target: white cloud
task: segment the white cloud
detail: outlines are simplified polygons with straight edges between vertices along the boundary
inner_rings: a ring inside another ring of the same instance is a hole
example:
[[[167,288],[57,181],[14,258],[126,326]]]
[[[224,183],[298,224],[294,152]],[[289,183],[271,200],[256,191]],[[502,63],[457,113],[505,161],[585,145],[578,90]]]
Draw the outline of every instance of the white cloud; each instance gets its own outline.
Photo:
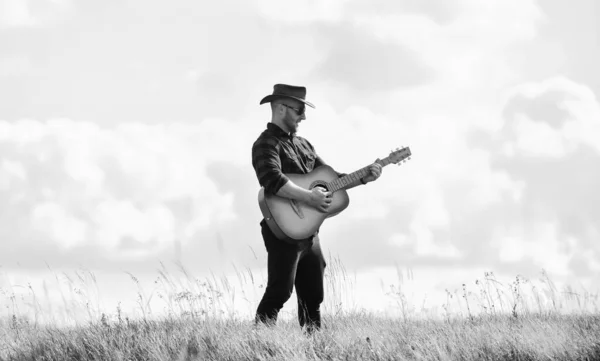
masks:
[[[0,141],[19,143],[34,142],[39,140],[43,137],[43,132],[41,124],[39,121],[28,119],[19,120],[18,126],[14,126],[11,122],[0,120]]]
[[[322,104],[313,114],[309,113],[306,121],[301,123],[300,130],[311,142],[315,147],[318,153],[337,170],[349,173],[369,164],[379,158],[381,159],[388,156],[391,150],[406,144],[412,131],[409,124],[396,121],[390,116],[377,113],[363,106],[352,106],[339,113],[328,104]],[[336,142],[331,141],[332,134],[340,134],[340,140]],[[391,170],[392,166],[384,168],[384,172]]]
[[[352,197],[351,204],[344,214],[345,217],[363,220],[373,218],[378,219],[382,219],[389,215],[389,209],[386,205],[384,199],[376,199],[369,197],[359,196],[357,197]]]
[[[5,195],[21,206],[17,209],[26,209],[31,204],[31,214],[21,214],[22,219],[30,218],[33,228],[59,246],[68,249],[78,245],[95,244],[109,251],[128,256],[148,255],[159,251],[177,239],[185,243],[194,233],[234,219],[233,194],[220,194],[217,187],[206,172],[206,166],[215,161],[228,161],[232,164],[242,164],[244,160],[237,152],[245,154],[251,143],[235,130],[237,126],[225,120],[213,120],[194,125],[178,124],[153,126],[139,123],[122,124],[113,128],[102,128],[93,123],[72,121],[67,119],[54,119],[46,122],[27,120],[0,124],[4,135],[0,140],[6,150],[2,163],[0,182]],[[182,214],[174,214],[168,203],[180,199],[189,199],[189,210]],[[126,238],[138,242],[127,248]],[[123,251],[116,250],[125,247]]]
[[[584,144],[600,152],[600,143],[596,140],[600,138],[600,105],[593,91],[587,85],[577,83],[563,76],[556,76],[540,82],[530,82],[521,84],[515,87],[508,93],[508,97],[523,96],[527,99],[534,99],[542,96],[547,93],[556,92],[564,94],[564,98],[559,101],[557,105],[560,109],[566,111],[567,117],[560,128],[552,128],[546,123],[547,119],[528,119],[522,116],[517,119],[515,131],[520,138],[516,141],[521,149],[539,153],[548,153],[554,156],[574,151],[579,144]]]
[[[577,249],[577,240],[571,237],[566,239],[562,239],[555,222],[550,222],[536,221],[530,226],[524,227],[520,229],[514,229],[508,234],[496,239],[495,244],[499,251],[499,256],[502,261],[507,262],[512,262],[524,260],[532,260],[537,266],[546,270],[551,274],[555,274],[561,276],[567,276],[570,274],[569,263],[574,254],[573,249]],[[570,244],[570,251],[567,250],[567,244]]]
[[[409,13],[373,14],[356,14],[354,20],[359,25],[382,39],[394,41],[416,51],[427,64],[437,71],[437,75],[446,81],[445,89],[471,89],[482,86],[495,87],[510,83],[516,75],[507,62],[506,54],[514,43],[531,40],[537,35],[537,25],[542,16],[541,12],[534,1],[494,1],[483,4],[477,0],[460,1],[458,15],[452,22],[442,25],[425,15]]]
[[[3,175],[9,176],[13,176],[23,180],[27,178],[26,171],[22,163],[13,161],[6,159],[2,159],[2,165],[1,169],[3,170]]]
[[[13,77],[28,75],[32,73],[33,67],[31,60],[27,57],[23,55],[8,55],[10,56],[0,57],[0,78],[12,76]]]
[[[109,199],[102,201],[97,205],[92,219],[94,223],[101,225],[93,238],[103,246],[111,250],[116,250],[121,244],[127,238],[144,245],[143,253],[139,251],[135,254],[151,254],[162,249],[167,245],[171,245],[176,237],[175,220],[171,211],[163,205],[156,204],[141,210],[129,201],[121,201]]]
[[[424,225],[426,228],[433,227],[444,227],[449,225],[449,215],[444,203],[443,195],[438,187],[435,184],[431,183],[427,186],[428,190],[425,194],[425,197],[421,199],[418,206],[415,210],[415,222],[419,225],[415,227],[417,228]]]
[[[0,0],[0,28],[5,27],[34,27],[48,25],[60,20],[71,10],[71,0]]]
[[[6,158],[1,161],[0,167],[0,191],[8,191],[11,187],[11,183],[17,183],[27,179],[27,173],[25,168],[21,162],[11,160]]]
[[[433,235],[431,229],[421,225],[417,225],[414,227],[411,226],[411,234],[414,241],[414,245],[413,250],[417,256],[423,257],[428,256],[432,256],[439,259],[457,259],[461,257],[462,253],[457,247],[456,245],[452,244],[450,239],[444,240],[436,239]]]
[[[29,3],[27,0],[2,0],[0,3],[0,27],[9,27],[32,26],[36,25],[37,22],[30,10]]]
[[[293,2],[277,0],[257,0],[259,10],[263,16],[279,22],[288,23],[305,23],[317,21],[336,22],[341,20],[344,14],[343,10],[344,6],[350,0],[309,0],[301,2]]]
[[[52,202],[44,202],[34,206],[31,215],[31,221],[33,228],[42,234],[47,235],[47,239],[54,241],[59,243],[61,247],[68,249],[75,246],[83,244],[86,240],[86,231],[88,227],[85,222],[75,217],[66,210],[63,205]]]
[[[105,249],[114,250],[128,236],[154,252],[175,237],[193,238],[199,231],[214,232],[223,226],[236,240],[250,231],[244,227],[230,227],[228,221],[249,218],[233,209],[240,202],[239,191],[223,190],[228,171],[216,177],[205,169],[214,162],[251,173],[249,154],[251,144],[268,119],[268,108],[257,105],[259,99],[271,91],[272,83],[281,81],[307,85],[309,98],[317,104],[299,130],[337,170],[350,172],[388,154],[389,150],[406,144],[412,148],[414,159],[401,168],[387,167],[378,183],[353,190],[351,208],[330,225],[337,231],[364,220],[384,223],[385,235],[398,234],[402,237],[389,242],[412,246],[417,255],[442,256],[464,254],[472,239],[452,240],[452,232],[469,233],[456,223],[504,204],[523,202],[527,184],[494,165],[495,147],[490,143],[475,147],[469,138],[473,131],[502,132],[506,119],[501,118],[505,89],[521,78],[510,62],[514,44],[535,40],[542,16],[535,2],[465,0],[451,4],[442,22],[421,8],[416,12],[399,5],[396,11],[382,11],[368,4],[370,11],[357,11],[352,1],[335,0],[294,4],[293,12],[285,2],[264,1],[232,7],[217,4],[210,10],[227,15],[216,21],[214,17],[199,26],[194,17],[210,7],[202,3],[172,27],[158,27],[151,22],[161,19],[160,6],[139,7],[147,21],[124,38],[119,32],[96,32],[105,18],[90,12],[71,25],[82,30],[89,47],[76,48],[68,39],[56,45],[73,50],[42,75],[60,74],[35,96],[40,107],[20,106],[18,114],[43,109],[45,104],[66,104],[59,112],[80,119],[93,119],[97,108],[111,109],[118,116],[100,120],[116,126],[100,126],[91,122],[66,120],[0,122],[0,140],[12,154],[4,156],[0,188],[13,191],[12,199],[59,205],[63,211],[56,211],[67,225],[70,219],[86,220],[89,244],[105,237]],[[538,119],[521,117],[510,125],[520,136],[504,143],[516,157],[523,152],[570,151],[575,143],[598,147],[597,109],[593,95],[577,85],[531,84],[532,95],[550,87],[571,87],[579,100],[567,99],[562,104],[581,121],[567,123],[559,131],[540,124]],[[417,68],[394,63],[407,47],[417,66],[431,67],[435,72],[425,81],[399,88],[385,77],[377,92],[346,89],[373,81],[366,71],[376,55],[392,59],[389,76],[408,73]],[[342,55],[358,43],[368,49],[377,41],[377,54],[365,53],[345,71],[364,71],[353,83],[333,84],[331,73],[312,78],[308,75],[335,51]],[[158,32],[167,39],[183,39],[192,32],[200,35],[193,40],[169,41],[158,54],[154,43],[147,47],[127,48],[128,41],[157,37]],[[103,55],[118,47],[122,58],[133,64],[143,64],[133,78],[121,79],[130,72],[117,63],[105,68]],[[94,77],[77,82],[76,75],[90,73],[72,62],[82,60],[115,78],[105,83]],[[161,89],[170,89],[153,99],[146,90],[149,78]],[[16,60],[10,60],[10,73],[23,74],[28,70]],[[113,17],[117,29],[122,29],[129,12]],[[113,16],[116,9],[102,7],[102,16]],[[246,210],[255,199],[255,189],[245,202]],[[115,97],[97,106],[101,94]],[[171,119],[192,118],[195,123],[183,124]],[[234,108],[237,121],[223,113]],[[399,207],[410,214],[395,218]],[[51,218],[38,219],[41,229]],[[73,235],[64,247],[78,243]],[[37,92],[37,83],[23,92]],[[37,17],[40,8],[26,10]],[[172,117],[169,107],[182,112]],[[348,98],[341,107],[334,100]],[[124,121],[134,114],[139,121]],[[121,104],[134,104],[124,112]],[[164,100],[162,109],[153,105]],[[152,120],[140,115],[153,113]],[[292,54],[282,62],[281,54]],[[115,43],[115,48],[98,46]],[[49,3],[49,7],[70,5]],[[559,146],[548,146],[551,139]]]
[[[576,160],[568,158],[585,147],[600,152],[600,114],[597,99],[590,88],[560,76],[513,87],[524,79],[540,79],[539,73],[530,71],[554,61],[539,55],[525,59],[521,46],[534,50],[539,44],[538,29],[544,20],[535,0],[412,2],[419,9],[407,9],[404,2],[386,2],[383,10],[370,2],[362,2],[368,11],[356,10],[354,0],[309,1],[290,5],[281,1],[238,2],[186,2],[187,13],[171,13],[179,20],[173,24],[164,23],[164,6],[137,0],[132,8],[108,3],[0,0],[0,27],[34,27],[14,40],[23,54],[0,58],[0,76],[8,77],[0,91],[14,101],[0,104],[0,116],[13,120],[28,116],[36,119],[48,119],[48,114],[62,114],[73,119],[0,121],[0,201],[11,205],[16,213],[4,216],[0,233],[7,251],[18,245],[19,237],[30,237],[33,229],[68,257],[90,245],[120,261],[165,258],[175,238],[183,243],[183,251],[225,264],[227,251],[251,245],[264,258],[258,227],[257,185],[250,166],[250,146],[269,118],[268,106],[258,107],[258,99],[270,92],[273,82],[308,85],[309,99],[316,103],[299,133],[309,139],[325,159],[340,171],[352,171],[404,144],[412,147],[413,160],[399,168],[385,167],[383,177],[372,185],[351,190],[351,208],[323,226],[323,245],[334,254],[346,251],[366,268],[382,266],[359,277],[368,285],[358,297],[359,304],[371,304],[373,292],[379,292],[373,279],[395,277],[396,270],[388,266],[397,259],[419,265],[421,262],[437,262],[427,271],[426,283],[417,275],[419,296],[433,291],[444,296],[440,284],[464,283],[483,273],[468,268],[475,263],[487,270],[509,262],[505,269],[511,275],[531,265],[559,275],[573,275],[575,260],[583,265],[580,272],[600,271],[597,227],[595,223],[595,158],[586,152],[581,164],[587,168],[573,177],[566,166]],[[561,109],[569,116],[558,126],[524,109],[503,118],[505,99],[521,95],[526,103],[555,90],[569,95],[547,112],[558,116]],[[67,29],[78,36],[65,36],[65,28],[38,28],[64,19],[72,3],[81,11]],[[412,84],[401,83],[405,76],[425,67],[426,82],[418,75]],[[530,72],[522,74],[515,62],[526,62]],[[360,57],[341,63],[353,51],[363,51]],[[330,67],[315,76],[315,69],[328,60]],[[544,168],[538,158],[550,158],[551,166]],[[489,136],[473,140],[474,130]],[[106,54],[121,54],[118,60],[110,61]],[[224,235],[216,247],[212,235]],[[526,231],[519,227],[526,221],[532,228]],[[345,235],[337,243],[328,236]],[[132,17],[144,18],[144,23],[131,22]],[[339,82],[348,73],[353,81]],[[380,86],[371,91],[377,76]],[[553,167],[567,171],[557,175]],[[568,198],[562,192],[565,189],[572,191]]]
[[[434,184],[427,185],[428,191],[424,192],[419,202],[415,204],[414,216],[408,227],[409,231],[407,234],[399,233],[393,234],[389,240],[389,244],[403,248],[409,246],[417,256],[432,256],[442,258],[457,258],[461,256],[461,252],[453,242],[452,237],[442,238],[433,236],[435,231],[442,231],[446,234],[448,234],[450,223],[449,215],[443,200],[443,195],[439,193],[439,188]]]
[[[498,151],[492,154],[496,169],[505,173],[511,181],[518,185],[514,205],[504,204],[503,222],[493,225],[493,246],[498,249],[501,262],[531,263],[556,275],[586,277],[588,272],[596,268],[598,254],[595,247],[598,232],[594,217],[598,210],[595,194],[599,175],[596,165],[600,154],[597,141],[600,137],[600,105],[590,88],[562,76],[557,76],[538,82],[527,82],[519,85],[507,92],[509,96],[504,113],[506,122],[505,126],[493,135]]]
[[[516,145],[516,151],[521,151],[523,155],[532,156],[541,156],[558,158],[566,155],[569,150],[565,141],[563,134],[559,129],[555,129],[545,122],[533,121],[524,116],[517,116],[514,125],[514,130],[517,134]]]
[[[587,261],[589,266],[591,270],[597,274],[600,273],[600,261],[597,257],[596,258],[592,252],[587,252],[583,254],[584,259]],[[600,251],[596,250],[596,254],[600,253]]]
[[[515,41],[524,40],[531,40],[536,36],[538,22],[543,18],[543,14],[535,1],[503,0],[496,0],[483,3],[476,0],[465,0],[463,5],[464,13],[461,14],[460,23],[456,24],[458,29],[462,30],[466,36],[473,36],[483,43],[490,40],[502,41],[503,45],[507,45]],[[491,46],[498,46],[492,44],[488,44]]]
[[[492,168],[490,162],[490,156],[489,152],[477,150],[471,150],[472,157],[469,160],[470,165],[469,169],[465,169],[465,173],[470,175],[471,190],[465,195],[465,199],[470,206],[476,208],[483,208],[492,204],[497,204],[509,200],[517,202],[521,201],[524,186],[523,181],[513,180],[506,171],[497,170]]]

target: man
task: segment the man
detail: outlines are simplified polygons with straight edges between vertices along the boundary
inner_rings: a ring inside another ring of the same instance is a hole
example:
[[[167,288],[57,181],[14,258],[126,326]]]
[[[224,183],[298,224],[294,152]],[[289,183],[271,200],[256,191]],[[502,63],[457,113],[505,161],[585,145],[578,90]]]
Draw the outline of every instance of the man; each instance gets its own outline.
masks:
[[[261,100],[260,104],[270,103],[272,112],[271,121],[252,146],[252,162],[259,182],[267,193],[304,202],[326,213],[332,200],[331,193],[317,187],[307,190],[293,183],[285,174],[290,173],[305,174],[326,163],[316,153],[313,146],[305,139],[296,135],[300,122],[306,119],[305,109],[307,105],[315,109],[314,105],[305,100],[306,88],[282,84],[276,84],[272,93]],[[297,295],[299,324],[310,332],[321,327],[320,305],[324,296],[324,286],[323,277],[326,264],[321,250],[318,233],[309,238],[292,244],[276,238],[263,218],[260,224],[263,238],[268,255],[268,280],[264,295],[257,309],[255,321],[273,325],[276,321],[279,311],[290,297],[295,285]],[[381,164],[375,163],[370,166],[370,174],[347,188],[377,180],[382,172]]]

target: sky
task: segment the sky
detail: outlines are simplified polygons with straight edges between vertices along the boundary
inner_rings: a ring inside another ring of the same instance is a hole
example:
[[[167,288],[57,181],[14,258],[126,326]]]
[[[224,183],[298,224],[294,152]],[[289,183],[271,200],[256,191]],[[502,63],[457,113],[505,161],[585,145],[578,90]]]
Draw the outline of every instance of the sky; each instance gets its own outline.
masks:
[[[63,276],[89,269],[106,309],[132,299],[132,274],[150,289],[162,265],[176,269],[178,264],[199,277],[209,274],[237,275],[245,268],[265,280],[266,252],[260,234],[259,185],[251,165],[251,145],[270,120],[270,107],[258,103],[278,83],[307,86],[307,98],[317,109],[309,109],[298,133],[311,141],[319,155],[340,172],[352,172],[388,155],[395,148],[409,146],[414,156],[399,167],[389,165],[376,182],[350,190],[350,208],[323,224],[320,235],[326,255],[339,260],[356,281],[353,303],[371,309],[387,308],[386,283],[403,283],[400,270],[410,273],[415,297],[440,300],[445,290],[458,288],[489,271],[508,280],[518,275],[533,279],[543,271],[558,283],[589,289],[600,280],[600,194],[595,185],[600,184],[600,70],[600,7],[594,0],[466,0],[392,1],[330,0],[295,2],[277,0],[173,1],[110,0],[91,2],[67,0],[0,0],[0,286],[5,296],[16,293],[29,297],[42,287],[49,302],[60,298]],[[253,296],[244,309],[250,314],[263,290],[250,285]]]

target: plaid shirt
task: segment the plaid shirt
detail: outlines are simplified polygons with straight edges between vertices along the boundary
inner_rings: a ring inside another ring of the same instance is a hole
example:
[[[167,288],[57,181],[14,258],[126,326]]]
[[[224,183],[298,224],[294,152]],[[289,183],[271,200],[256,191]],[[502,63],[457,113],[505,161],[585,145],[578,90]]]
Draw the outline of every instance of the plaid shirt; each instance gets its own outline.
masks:
[[[272,194],[276,194],[282,186],[290,180],[284,173],[305,174],[310,172],[315,168],[326,164],[323,161],[316,153],[311,143],[304,138],[286,133],[278,126],[272,123],[268,123],[266,131],[265,129],[254,143],[252,149],[252,163],[256,173],[260,185],[265,188],[265,192]],[[339,173],[338,176],[344,175]]]

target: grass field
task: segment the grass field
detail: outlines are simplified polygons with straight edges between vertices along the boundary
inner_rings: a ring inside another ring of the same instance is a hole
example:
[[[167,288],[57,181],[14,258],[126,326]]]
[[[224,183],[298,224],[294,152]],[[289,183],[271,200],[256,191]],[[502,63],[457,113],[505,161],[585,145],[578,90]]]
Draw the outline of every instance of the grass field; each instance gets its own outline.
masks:
[[[12,329],[4,343],[3,359],[10,360],[281,360],[600,360],[600,318],[596,316],[529,315],[525,317],[499,316],[476,317],[472,319],[453,319],[449,321],[382,319],[372,315],[356,313],[325,317],[326,328],[312,335],[304,335],[293,321],[281,322],[274,328],[254,327],[249,321],[205,319],[166,319],[159,321],[145,321],[101,322],[73,329],[17,327]]]
[[[304,334],[293,317],[281,319],[275,327],[255,326],[249,318],[223,312],[221,302],[229,297],[227,287],[219,287],[216,280],[198,280],[186,274],[187,283],[177,282],[172,274],[159,272],[162,299],[169,312],[158,317],[151,317],[152,312],[146,309],[143,290],[139,292],[140,316],[135,318],[122,314],[118,308],[114,314],[90,312],[88,321],[71,326],[41,323],[31,318],[15,312],[0,320],[0,360],[600,360],[600,316],[598,312],[597,295],[576,292],[571,289],[558,290],[544,273],[543,288],[520,277],[509,283],[500,283],[492,273],[487,273],[468,290],[466,284],[460,292],[448,293],[448,301],[439,308],[443,310],[436,318],[418,314],[403,293],[401,287],[392,288],[387,295],[396,301],[401,315],[393,318],[355,309],[345,309],[339,300],[349,280],[340,262],[334,260],[328,270],[328,296],[333,305],[324,316],[324,328],[313,334]],[[37,296],[31,307],[42,307],[43,301]],[[10,303],[12,296],[3,291]],[[567,303],[575,306],[566,311]],[[133,283],[138,281],[131,275]]]

